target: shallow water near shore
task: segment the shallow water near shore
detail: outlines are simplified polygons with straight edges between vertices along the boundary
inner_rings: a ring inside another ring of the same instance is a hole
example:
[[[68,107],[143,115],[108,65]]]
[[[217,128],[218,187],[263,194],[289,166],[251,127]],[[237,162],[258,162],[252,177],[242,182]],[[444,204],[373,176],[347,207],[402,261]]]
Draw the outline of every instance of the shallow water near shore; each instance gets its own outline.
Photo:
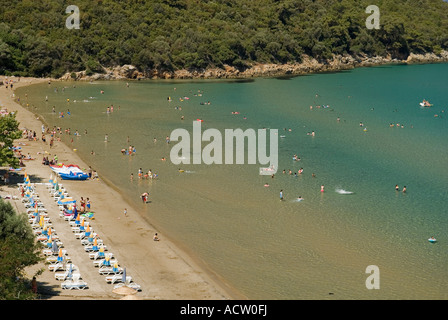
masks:
[[[61,139],[78,152],[81,157],[122,192],[141,213],[164,234],[184,246],[230,284],[251,299],[444,299],[448,298],[446,262],[448,247],[446,206],[448,173],[446,165],[448,134],[445,112],[447,106],[448,64],[389,66],[357,69],[338,73],[309,75],[283,80],[262,78],[247,82],[223,80],[185,81],[128,81],[98,82],[55,82],[16,89],[21,104],[37,114],[51,127],[70,128],[71,134],[64,134]],[[173,165],[170,160],[170,151],[175,143],[166,144],[165,139],[174,129],[184,128],[191,132],[195,119],[203,119],[202,129],[215,128],[222,132],[226,129],[278,129],[279,169],[274,178],[258,175],[259,165]],[[380,290],[366,289],[366,267],[376,264],[380,271]],[[138,168],[157,173],[159,178],[153,180],[137,179]],[[121,154],[131,144],[138,151],[131,156]],[[149,191],[151,203],[143,204],[139,195]],[[418,105],[425,98],[434,105],[425,109]],[[406,193],[395,191],[395,184],[408,187]],[[436,236],[438,243],[428,243],[429,236]],[[288,174],[289,169],[296,174],[300,168],[305,169],[301,175]],[[279,201],[279,190],[284,191],[285,201]],[[292,161],[294,153],[301,157],[300,161]],[[321,185],[325,185],[325,192],[320,192]],[[304,201],[295,201],[300,194]],[[72,135],[77,129],[80,136]],[[112,104],[113,112],[107,113]]]

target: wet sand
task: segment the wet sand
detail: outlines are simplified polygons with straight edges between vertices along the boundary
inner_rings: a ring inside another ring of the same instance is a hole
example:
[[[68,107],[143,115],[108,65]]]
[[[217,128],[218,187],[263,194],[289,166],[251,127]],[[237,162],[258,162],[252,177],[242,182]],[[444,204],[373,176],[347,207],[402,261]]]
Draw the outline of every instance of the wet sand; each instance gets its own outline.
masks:
[[[186,252],[148,223],[122,196],[117,190],[103,181],[100,175],[99,180],[76,181],[59,180],[70,196],[79,202],[81,197],[90,198],[95,219],[89,221],[92,228],[104,242],[109,251],[113,253],[121,267],[126,267],[126,273],[143,289],[134,296],[139,299],[164,300],[220,300],[247,299],[244,296],[226,284],[224,280],[210,270],[200,261],[195,260]],[[30,154],[35,160],[24,161],[27,167],[11,175],[10,185],[1,185],[0,196],[10,195],[20,197],[16,182],[22,182],[25,171],[30,177],[31,183],[36,183],[36,187],[41,199],[48,211],[53,226],[74,264],[78,266],[83,279],[90,287],[86,290],[61,290],[61,281],[56,280],[53,272],[49,271],[47,265],[41,264],[26,270],[29,277],[39,268],[45,268],[43,274],[38,277],[38,291],[41,299],[119,299],[123,297],[111,292],[114,285],[106,283],[104,276],[99,274],[80,242],[74,235],[67,221],[60,217],[58,207],[45,186],[38,183],[47,183],[52,173],[50,167],[42,164],[43,155],[53,158],[56,154],[60,163],[75,164],[84,170],[90,167],[80,159],[76,152],[57,140],[50,149],[48,134],[46,143],[40,140],[42,123],[36,115],[31,112],[32,106],[22,107],[14,101],[13,91],[3,85],[0,89],[0,105],[10,111],[16,111],[20,129],[26,128],[36,131],[39,141],[17,140],[15,144],[22,143],[22,155]],[[50,79],[18,78],[14,78],[14,89],[39,82],[48,82]],[[9,200],[19,212],[26,211],[23,203],[19,200]],[[152,241],[155,233],[159,235],[160,241]],[[129,217],[123,216],[125,207]],[[0,81],[6,78],[0,76]],[[20,97],[23,102],[26,97]]]

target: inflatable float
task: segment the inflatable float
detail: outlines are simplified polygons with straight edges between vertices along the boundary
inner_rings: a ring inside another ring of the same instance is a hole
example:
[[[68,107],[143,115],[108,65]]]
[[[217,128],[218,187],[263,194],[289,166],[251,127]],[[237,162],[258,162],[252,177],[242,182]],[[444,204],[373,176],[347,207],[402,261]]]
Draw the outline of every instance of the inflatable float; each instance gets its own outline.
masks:
[[[70,172],[68,173],[60,173],[59,176],[64,180],[85,180],[89,177],[88,174],[87,174],[83,172]]]

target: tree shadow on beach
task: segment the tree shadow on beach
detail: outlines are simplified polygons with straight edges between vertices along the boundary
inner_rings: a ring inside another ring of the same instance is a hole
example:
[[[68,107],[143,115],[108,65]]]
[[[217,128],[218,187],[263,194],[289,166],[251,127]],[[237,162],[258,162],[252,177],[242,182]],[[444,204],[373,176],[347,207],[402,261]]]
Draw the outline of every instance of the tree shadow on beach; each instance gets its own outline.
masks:
[[[38,291],[37,289],[39,300],[46,300],[50,299],[55,296],[59,296],[60,294],[60,287],[56,285],[45,282],[37,281],[38,287]]]
[[[15,187],[19,183],[23,183],[24,181],[24,172],[26,171],[21,171],[17,172],[1,169],[0,171],[0,175],[2,178],[1,185],[4,186],[11,186]],[[32,174],[28,174],[31,183],[40,183],[45,182],[43,181],[45,180],[38,176]],[[9,175],[9,180],[8,184],[5,184],[4,180],[4,176],[7,171]]]

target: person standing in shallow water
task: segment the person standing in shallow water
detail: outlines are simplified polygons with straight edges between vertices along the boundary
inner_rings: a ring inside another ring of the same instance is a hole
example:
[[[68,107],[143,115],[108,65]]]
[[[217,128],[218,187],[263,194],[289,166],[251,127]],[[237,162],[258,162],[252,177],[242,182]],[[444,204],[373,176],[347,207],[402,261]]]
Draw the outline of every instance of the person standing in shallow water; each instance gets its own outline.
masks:
[[[280,190],[280,195],[279,193],[280,199],[282,202],[284,200],[283,195],[283,190]]]

